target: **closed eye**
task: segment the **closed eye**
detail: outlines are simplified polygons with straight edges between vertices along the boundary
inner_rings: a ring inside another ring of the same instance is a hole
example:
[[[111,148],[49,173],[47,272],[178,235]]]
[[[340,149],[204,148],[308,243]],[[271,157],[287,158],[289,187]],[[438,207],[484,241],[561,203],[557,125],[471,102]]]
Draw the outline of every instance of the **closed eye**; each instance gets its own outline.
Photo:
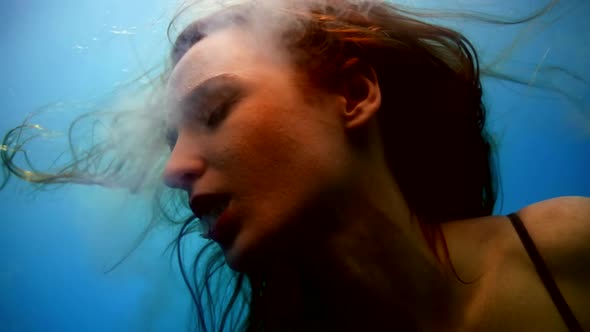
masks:
[[[226,74],[213,77],[200,84],[195,88],[178,104],[176,109],[180,116],[179,121],[186,121],[190,122],[195,121],[208,127],[213,127],[223,120],[229,110],[240,98],[244,93],[244,86],[235,75]]]
[[[175,128],[169,128],[171,127],[167,128],[165,134],[165,138],[166,142],[170,149],[171,150],[173,150],[178,138],[178,130]]]
[[[245,95],[246,91],[245,85],[238,76],[230,74],[222,74],[206,80],[194,88],[178,102],[173,104],[165,134],[165,140],[172,151],[178,139],[178,128],[188,125],[192,125],[203,126],[209,129],[214,129],[225,119],[232,107]]]
[[[205,123],[209,128],[215,128],[228,114],[233,105],[238,101],[241,95],[237,93],[228,92],[227,95],[221,97],[221,102],[209,112],[206,118]]]

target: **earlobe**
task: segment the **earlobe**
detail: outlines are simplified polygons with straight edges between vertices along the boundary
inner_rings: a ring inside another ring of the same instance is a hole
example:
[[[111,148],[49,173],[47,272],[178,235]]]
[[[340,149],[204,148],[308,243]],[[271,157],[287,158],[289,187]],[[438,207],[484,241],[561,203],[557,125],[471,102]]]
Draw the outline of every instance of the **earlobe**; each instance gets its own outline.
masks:
[[[348,69],[349,73],[343,83],[343,93],[346,100],[346,106],[342,116],[345,123],[345,127],[351,129],[361,127],[373,117],[381,106],[381,94],[376,74],[371,67],[360,64],[356,62]]]

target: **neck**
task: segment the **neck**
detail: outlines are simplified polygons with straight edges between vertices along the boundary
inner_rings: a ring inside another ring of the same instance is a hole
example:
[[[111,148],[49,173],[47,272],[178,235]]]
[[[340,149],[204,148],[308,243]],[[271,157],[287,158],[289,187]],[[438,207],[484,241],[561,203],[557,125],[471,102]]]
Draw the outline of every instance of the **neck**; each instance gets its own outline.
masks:
[[[427,244],[417,219],[413,216],[396,183],[388,170],[379,145],[368,154],[355,159],[360,161],[350,174],[351,186],[318,205],[322,207],[305,216],[305,225],[318,225],[305,232],[301,248],[294,249],[287,257],[283,256],[261,274],[249,276],[253,287],[252,317],[256,320],[263,320],[268,330],[290,327],[292,331],[336,330],[340,331],[381,330],[385,325],[405,331],[446,331],[455,323],[455,313],[450,311],[460,307],[456,281],[447,274],[448,269],[438,260]],[[258,296],[263,281],[267,282],[262,296]]]
[[[254,299],[252,307],[256,315],[268,324],[269,330],[273,326],[300,326],[302,330],[310,331],[311,326],[317,326],[319,330],[377,330],[383,326],[396,326],[406,331],[419,330],[432,330],[443,331],[442,321],[449,318],[452,299],[451,283],[435,257],[428,248],[416,220],[411,218],[409,211],[402,208],[378,208],[365,199],[371,196],[365,194],[346,202],[340,202],[338,206],[315,217],[314,224],[329,225],[329,229],[310,232],[304,242],[304,248],[275,264],[261,275],[251,277],[255,297],[259,294],[262,281],[266,283],[262,297]]]

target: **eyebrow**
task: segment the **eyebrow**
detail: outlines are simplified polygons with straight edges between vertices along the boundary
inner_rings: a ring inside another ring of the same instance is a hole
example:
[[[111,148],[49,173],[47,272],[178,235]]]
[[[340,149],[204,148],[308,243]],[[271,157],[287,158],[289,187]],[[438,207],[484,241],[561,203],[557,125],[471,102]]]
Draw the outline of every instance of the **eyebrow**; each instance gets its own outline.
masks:
[[[183,117],[189,112],[193,111],[194,107],[213,95],[217,93],[222,89],[229,87],[237,89],[241,86],[239,76],[232,74],[220,74],[207,79],[197,85],[180,99],[177,103],[176,101],[173,106],[174,112]]]

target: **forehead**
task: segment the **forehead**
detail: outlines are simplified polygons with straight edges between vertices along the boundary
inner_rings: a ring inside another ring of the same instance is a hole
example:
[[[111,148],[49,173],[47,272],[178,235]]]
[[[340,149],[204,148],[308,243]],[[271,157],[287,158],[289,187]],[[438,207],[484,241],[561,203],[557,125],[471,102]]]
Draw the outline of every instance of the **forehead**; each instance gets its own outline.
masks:
[[[224,74],[233,74],[245,80],[260,80],[271,73],[280,70],[285,70],[287,66],[279,65],[286,63],[278,51],[270,46],[274,43],[236,28],[227,28],[209,35],[191,47],[178,63],[173,70],[168,83],[168,95],[173,99],[179,100],[188,94],[198,85],[209,78]]]

